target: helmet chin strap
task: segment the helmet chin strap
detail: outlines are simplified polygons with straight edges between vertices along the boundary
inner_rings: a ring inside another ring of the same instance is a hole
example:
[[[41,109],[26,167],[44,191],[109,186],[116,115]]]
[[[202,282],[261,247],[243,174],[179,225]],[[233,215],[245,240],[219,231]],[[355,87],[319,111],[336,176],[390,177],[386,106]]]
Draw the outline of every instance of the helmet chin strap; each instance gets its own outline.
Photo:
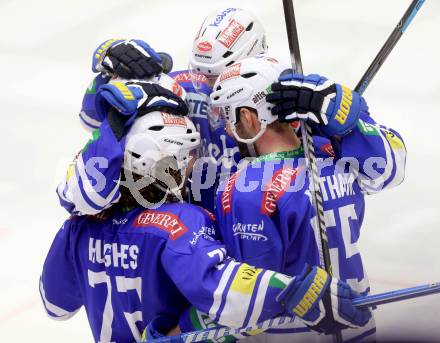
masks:
[[[266,130],[267,126],[267,122],[260,122],[261,126],[259,131],[254,137],[250,138],[243,138],[238,135],[235,125],[232,125],[231,130],[233,134],[233,135],[237,141],[246,145],[250,157],[257,157],[258,155],[257,150],[255,146],[255,142],[263,135]]]

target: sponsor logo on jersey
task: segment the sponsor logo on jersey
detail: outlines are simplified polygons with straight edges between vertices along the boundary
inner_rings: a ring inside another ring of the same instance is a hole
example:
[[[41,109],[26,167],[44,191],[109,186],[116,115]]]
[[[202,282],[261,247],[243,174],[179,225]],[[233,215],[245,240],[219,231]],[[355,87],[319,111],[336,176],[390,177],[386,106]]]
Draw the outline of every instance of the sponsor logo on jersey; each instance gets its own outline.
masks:
[[[231,20],[229,24],[222,32],[217,39],[218,41],[228,49],[230,49],[241,35],[244,33],[245,29],[243,26],[234,19],[232,20]]]
[[[275,172],[271,180],[268,184],[264,186],[263,196],[260,209],[261,213],[270,216],[276,211],[277,207],[277,202],[286,191],[292,182],[295,180],[298,173],[298,169],[296,168],[285,167]]]
[[[243,91],[243,88],[239,88],[241,89],[238,89],[233,92],[227,96],[227,98],[228,100],[235,96]]]
[[[216,16],[216,17],[213,22],[208,25],[211,26],[217,27],[229,13],[231,13],[237,11],[237,8],[227,8],[227,9],[223,11],[223,12]]]
[[[170,114],[163,112],[161,112],[164,126],[165,125],[176,126],[182,126],[186,127],[187,125],[184,117]]]
[[[215,234],[215,230],[214,227],[212,227],[202,226],[199,230],[198,232],[192,232],[193,234],[193,238],[188,242],[193,246],[197,244],[198,240],[201,238],[203,238],[210,241],[214,241]]]
[[[263,269],[259,268],[258,269],[243,262],[238,269],[236,274],[230,287],[230,291],[234,291],[242,294],[253,295],[254,289],[257,285],[258,276],[263,272]]]
[[[180,73],[174,76],[175,81],[180,83],[181,82],[192,82],[194,79],[194,81],[208,84],[208,80],[206,76],[202,74],[192,74],[188,72],[182,72],[184,73]]]
[[[364,135],[368,135],[377,136],[380,134],[378,128],[374,126],[375,125],[362,121],[364,120],[358,119],[357,126],[358,128]]]
[[[135,219],[134,223],[134,227],[142,227],[153,226],[158,228],[169,233],[169,237],[171,240],[175,240],[185,234],[189,230],[178,217],[174,214],[170,212],[164,212],[152,210],[148,210],[143,212]]]
[[[268,240],[267,236],[263,234],[264,230],[264,223],[262,220],[260,224],[234,223],[232,229],[233,227],[233,236],[238,236],[240,239],[256,241],[266,241]]]
[[[232,193],[235,186],[236,181],[238,177],[239,173],[238,172],[229,177],[226,183],[225,188],[222,194],[221,199],[222,212],[226,214],[230,213],[232,208]]]
[[[203,52],[207,52],[212,50],[212,44],[210,42],[206,41],[202,41],[197,44],[197,47],[198,51]]]
[[[236,63],[229,67],[223,72],[221,73],[220,78],[220,82],[236,77],[240,75],[241,63]]]
[[[328,143],[321,146],[320,145],[320,150],[328,155],[335,157],[335,154],[332,146],[331,143]]]
[[[112,221],[114,225],[122,225],[126,224],[128,220],[127,218],[123,218],[119,219],[114,218],[113,221]]]
[[[382,129],[386,136],[386,138],[390,144],[392,148],[396,150],[405,148],[404,147],[404,144],[402,140],[390,130]]]
[[[336,115],[335,118],[341,125],[344,125],[345,123],[351,108],[353,95],[352,97],[352,92],[348,87],[341,85],[343,93],[340,105]]]

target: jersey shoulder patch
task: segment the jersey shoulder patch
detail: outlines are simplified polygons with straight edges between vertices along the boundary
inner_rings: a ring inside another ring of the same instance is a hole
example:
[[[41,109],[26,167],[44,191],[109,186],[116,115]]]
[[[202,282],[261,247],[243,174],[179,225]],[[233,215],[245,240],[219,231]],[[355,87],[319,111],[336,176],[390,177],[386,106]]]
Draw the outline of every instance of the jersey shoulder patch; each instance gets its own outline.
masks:
[[[180,71],[175,71],[168,74],[171,77],[183,88],[184,88],[186,92],[190,93],[194,93],[198,92],[208,96],[213,91],[209,85],[208,80],[205,76],[201,74],[197,75],[191,74],[189,70],[182,70]],[[198,84],[198,89],[195,88],[194,84]]]

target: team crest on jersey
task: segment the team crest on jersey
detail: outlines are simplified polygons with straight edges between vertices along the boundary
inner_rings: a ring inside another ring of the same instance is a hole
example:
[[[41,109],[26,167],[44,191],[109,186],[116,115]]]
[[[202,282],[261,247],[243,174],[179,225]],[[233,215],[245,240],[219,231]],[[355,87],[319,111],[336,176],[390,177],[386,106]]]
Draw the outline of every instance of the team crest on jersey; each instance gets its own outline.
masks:
[[[237,63],[229,67],[223,72],[221,73],[220,78],[220,82],[236,77],[240,75],[241,63]]]
[[[222,211],[225,215],[231,212],[232,206],[232,193],[239,173],[236,173],[231,176],[228,179],[221,197],[221,201]]]
[[[164,126],[165,125],[178,126],[182,126],[186,127],[187,125],[184,117],[166,113],[165,112],[161,112]]]
[[[298,174],[298,169],[296,168],[285,167],[275,172],[272,178],[268,184],[264,188],[263,196],[260,209],[261,213],[270,216],[276,211],[277,207],[277,202],[286,191],[289,187],[291,183],[295,180]]]
[[[170,212],[164,212],[152,210],[148,210],[143,212],[135,219],[134,223],[134,227],[142,227],[153,226],[158,228],[169,233],[169,238],[172,240],[176,240],[187,232],[188,228],[183,224],[176,215]]]

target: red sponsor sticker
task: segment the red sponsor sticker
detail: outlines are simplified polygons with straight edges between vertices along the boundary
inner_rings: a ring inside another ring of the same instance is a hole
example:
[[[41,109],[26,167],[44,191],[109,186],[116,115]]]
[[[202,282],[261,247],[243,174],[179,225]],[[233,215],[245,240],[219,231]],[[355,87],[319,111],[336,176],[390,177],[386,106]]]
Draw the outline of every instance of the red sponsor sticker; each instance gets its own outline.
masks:
[[[197,48],[200,52],[210,52],[208,51],[212,50],[212,44],[210,42],[206,41],[203,41],[198,43]]]
[[[293,169],[293,168],[286,167],[281,169],[274,173],[271,180],[264,188],[263,196],[260,209],[261,213],[270,216],[276,211],[277,207],[277,202],[280,198],[286,191],[294,180],[295,180],[298,173],[298,168]]]
[[[153,210],[147,210],[138,215],[134,222],[134,227],[142,227],[153,226],[158,228],[169,233],[169,238],[172,240],[176,240],[187,232],[188,228],[183,224],[175,214],[168,212],[164,212]]]
[[[327,143],[327,144],[321,146],[320,149],[323,152],[331,156],[335,157],[335,154],[332,146],[331,143]]]
[[[240,75],[241,63],[236,63],[229,67],[223,72],[221,73],[220,78],[220,82],[224,81],[228,79],[236,77]]]
[[[230,213],[232,208],[232,194],[236,181],[238,177],[238,173],[236,173],[229,177],[226,183],[224,190],[222,194],[221,199],[222,212],[226,214]]]
[[[184,73],[180,73],[174,76],[175,81],[178,82],[192,82],[192,80],[199,82],[208,84],[208,80],[206,76],[202,74],[191,74],[188,72],[182,72]]]
[[[239,23],[234,19],[232,19],[229,24],[221,33],[217,39],[217,40],[227,48],[229,49],[243,33],[246,29]]]
[[[187,125],[184,117],[166,113],[165,112],[161,112],[164,125],[181,126],[182,126],[186,127]]]
[[[172,86],[172,92],[178,96],[181,97],[183,92],[183,90],[181,86],[177,83],[177,82],[176,80]]]

